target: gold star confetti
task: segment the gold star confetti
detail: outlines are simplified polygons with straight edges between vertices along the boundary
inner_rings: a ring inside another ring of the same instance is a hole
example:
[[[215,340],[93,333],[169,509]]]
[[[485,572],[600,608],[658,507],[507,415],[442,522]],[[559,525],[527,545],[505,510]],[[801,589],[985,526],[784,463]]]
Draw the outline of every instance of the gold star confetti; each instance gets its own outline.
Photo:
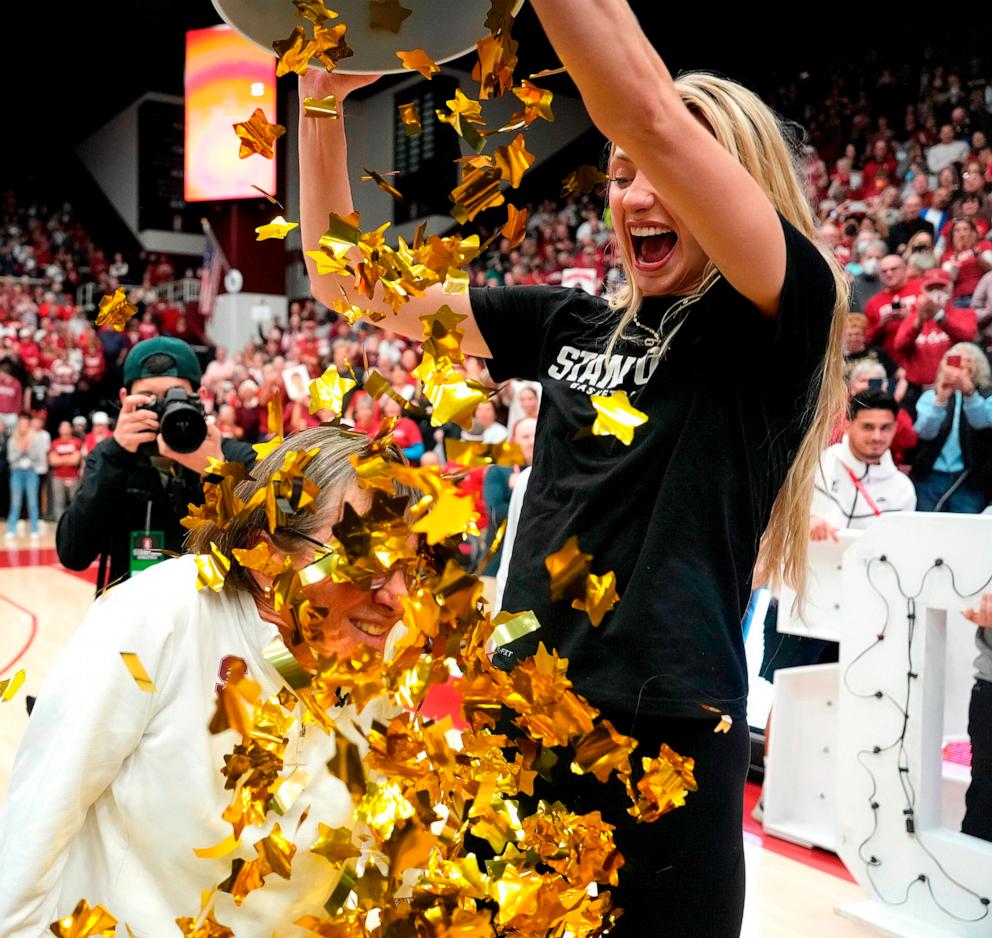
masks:
[[[336,119],[339,115],[339,107],[337,97],[332,94],[322,98],[305,97],[303,103],[305,113],[307,117]]]
[[[338,13],[330,9],[324,4],[323,0],[293,0],[293,4],[298,11],[297,15],[301,17],[309,20],[316,24],[321,24],[330,19],[334,19],[338,18]]]
[[[501,230],[502,236],[510,240],[510,248],[516,248],[522,243],[527,234],[526,223],[528,215],[528,209],[518,209],[511,204],[507,203],[508,218],[506,223]]]
[[[278,216],[270,222],[254,229],[257,235],[257,241],[261,241],[271,239],[284,239],[288,233],[299,226],[298,223],[288,222],[282,216]]]
[[[525,79],[520,86],[513,88],[513,94],[523,103],[524,107],[522,111],[514,113],[506,123],[496,132],[507,132],[524,129],[539,118],[549,121],[553,121],[554,117],[551,107],[553,96],[551,91],[539,87]]]
[[[315,54],[317,50],[317,44],[306,36],[302,27],[297,25],[286,39],[273,41],[272,46],[278,57],[277,69],[276,74],[280,77],[292,72],[302,75],[306,73],[310,60]]]
[[[462,224],[472,220],[483,210],[501,205],[505,202],[505,198],[499,187],[502,177],[500,171],[492,166],[474,167],[468,166],[464,169],[461,183],[450,194],[448,199],[454,203],[451,214]]]
[[[474,508],[474,503],[472,497],[455,495],[445,492],[439,498],[430,512],[410,528],[413,532],[425,534],[429,544],[436,544],[448,537],[477,531],[475,524],[479,517]]]
[[[314,25],[314,57],[320,61],[328,72],[332,72],[340,60],[353,56],[353,51],[344,38],[347,27],[346,23],[333,27]]]
[[[613,436],[625,445],[632,444],[635,429],[648,421],[648,415],[632,406],[626,392],[621,390],[609,395],[591,395],[590,400],[597,414],[596,419],[592,427],[592,434],[600,436]]]
[[[539,79],[556,75],[567,73],[567,70],[563,65],[555,68],[545,69],[529,75],[529,79]]]
[[[215,592],[219,592],[223,587],[226,576],[230,568],[230,559],[222,553],[215,543],[210,542],[210,554],[199,554],[194,558],[197,569],[197,590],[208,588]]]
[[[498,147],[493,155],[493,161],[505,180],[514,188],[518,187],[524,173],[528,170],[535,160],[535,154],[527,151],[523,133],[517,135],[511,144]]]
[[[585,581],[593,555],[582,553],[579,549],[577,536],[573,535],[567,539],[564,545],[556,552],[546,557],[545,564],[549,574],[551,586],[551,599],[556,602],[566,598],[585,596]]]
[[[139,689],[148,693],[152,693],[156,692],[156,688],[143,665],[138,655],[132,652],[119,652],[124,663]]]
[[[615,771],[621,776],[629,776],[631,772],[629,757],[637,745],[637,740],[618,733],[610,721],[604,719],[590,732],[580,737],[573,743],[574,759],[571,765],[571,771],[576,774],[592,773],[600,782],[606,782],[611,774]]]
[[[80,899],[74,910],[70,915],[51,924],[50,931],[61,938],[110,938],[115,934],[117,920],[105,909],[100,904],[90,908],[86,899]]]
[[[639,821],[650,822],[671,810],[684,805],[686,795],[698,789],[693,772],[695,759],[680,756],[663,743],[659,755],[656,759],[642,757],[643,776],[636,786],[636,795],[628,780],[627,787],[634,805],[627,811]]]
[[[123,287],[118,287],[113,294],[105,295],[100,301],[98,314],[95,323],[98,328],[108,324],[116,331],[120,332],[124,330],[126,322],[137,313],[137,307],[132,305],[127,302],[125,291]]]
[[[423,75],[426,79],[430,80],[434,74],[440,73],[440,68],[422,48],[406,51],[397,51],[396,54],[404,68],[418,72]]]
[[[275,141],[286,132],[286,128],[281,125],[269,123],[266,118],[261,108],[257,108],[246,121],[235,123],[233,127],[240,141],[239,158],[244,159],[254,154],[258,154],[268,159],[273,159]]]
[[[257,185],[251,184],[251,188],[255,189],[271,203],[275,205],[280,209],[285,210],[281,202],[274,196]]]
[[[24,669],[19,669],[12,677],[0,681],[0,702],[8,702],[12,699],[23,684],[26,676]]]
[[[336,366],[332,364],[320,377],[312,381],[309,386],[311,400],[310,405],[310,413],[316,413],[320,410],[329,410],[337,417],[341,416],[343,409],[343,400],[347,393],[357,386],[357,381],[338,374]]]
[[[404,131],[406,136],[416,136],[422,132],[422,127],[419,112],[416,102],[411,102],[398,105],[398,112],[403,125]]]
[[[370,20],[370,29],[384,29],[394,33],[398,33],[404,20],[411,15],[413,11],[402,6],[398,0],[369,0]]]
[[[450,111],[437,110],[436,114],[439,120],[450,125],[466,142],[473,149],[477,152],[481,152],[485,144],[484,138],[475,126],[485,124],[481,114],[481,106],[479,102],[467,97],[460,89],[456,88],[455,93],[455,98],[445,101]]]
[[[609,177],[592,165],[582,165],[567,175],[563,181],[561,193],[562,197],[574,192],[586,193],[591,191],[595,186],[609,181]]]
[[[509,32],[500,32],[499,34],[483,38],[477,41],[477,50],[478,60],[473,69],[471,77],[480,84],[479,97],[482,100],[501,95],[511,88],[513,81],[513,75],[518,59],[516,53],[519,44],[509,36]]]
[[[616,592],[616,578],[614,573],[611,571],[601,576],[590,573],[586,577],[584,598],[573,599],[572,604],[573,608],[586,611],[593,626],[598,627],[607,613],[616,605],[620,598]]]

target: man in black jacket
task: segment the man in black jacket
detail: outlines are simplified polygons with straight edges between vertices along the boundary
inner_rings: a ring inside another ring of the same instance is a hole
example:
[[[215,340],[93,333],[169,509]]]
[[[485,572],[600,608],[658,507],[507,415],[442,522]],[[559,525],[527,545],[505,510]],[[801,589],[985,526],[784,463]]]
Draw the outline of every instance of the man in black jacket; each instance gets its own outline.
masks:
[[[256,454],[250,445],[222,438],[217,427],[208,422],[206,439],[195,452],[179,453],[169,448],[160,433],[158,415],[148,407],[172,388],[181,388],[188,394],[198,393],[202,370],[190,345],[176,338],[159,337],[136,343],[124,361],[124,387],[120,390],[121,410],[112,436],[98,444],[87,457],[81,486],[58,525],[55,539],[59,558],[68,569],[84,570],[99,556],[98,591],[164,558],[161,550],[181,551],[185,532],[179,522],[188,512],[188,503],[202,504],[202,476],[211,457],[252,465]]]

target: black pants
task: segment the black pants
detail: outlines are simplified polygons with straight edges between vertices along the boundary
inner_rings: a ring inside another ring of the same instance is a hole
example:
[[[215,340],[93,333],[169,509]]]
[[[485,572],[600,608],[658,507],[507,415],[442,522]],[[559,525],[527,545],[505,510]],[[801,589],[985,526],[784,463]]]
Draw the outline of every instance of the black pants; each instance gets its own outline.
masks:
[[[972,748],[972,779],[966,795],[966,811],[962,826],[962,832],[992,842],[992,683],[978,678],[973,687],[970,704],[968,729]]]
[[[556,766],[551,784],[539,777],[535,786],[535,797],[562,801],[569,810],[580,814],[599,810],[606,821],[616,826],[615,840],[626,861],[619,873],[620,886],[612,890],[614,905],[625,909],[612,935],[618,937],[663,935],[667,938],[732,938],[739,935],[743,911],[745,875],[742,833],[743,790],[749,761],[750,737],[746,721],[736,719],[728,734],[713,733],[716,720],[672,718],[625,714],[604,709],[603,713],[621,733],[634,736],[641,743],[633,759],[639,769],[641,755],[656,757],[663,741],[682,756],[693,756],[698,792],[688,794],[685,804],[652,823],[637,822],[626,812],[631,803],[622,785],[613,776],[606,785],[589,776],[575,776],[564,759]]]

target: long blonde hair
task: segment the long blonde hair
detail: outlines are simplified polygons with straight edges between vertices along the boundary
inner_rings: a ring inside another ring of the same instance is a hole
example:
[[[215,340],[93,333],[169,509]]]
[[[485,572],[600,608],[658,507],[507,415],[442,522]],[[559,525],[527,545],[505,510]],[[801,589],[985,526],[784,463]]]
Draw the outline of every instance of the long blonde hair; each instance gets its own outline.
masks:
[[[847,392],[843,377],[843,337],[849,289],[845,272],[830,252],[818,245],[835,278],[836,298],[828,345],[819,376],[819,392],[808,400],[804,416],[811,422],[775,501],[761,542],[755,584],[786,582],[795,591],[800,603],[805,595],[810,512],[814,475],[835,423],[847,405]],[[747,169],[782,215],[815,244],[816,236],[813,213],[806,194],[795,136],[757,95],[738,83],[707,72],[695,71],[681,74],[674,83],[688,109],[705,122],[719,143]],[[643,299],[632,275],[632,266],[622,239],[617,239],[617,257],[627,279],[611,300],[611,306],[622,314],[609,342],[610,351],[635,317]],[[666,313],[658,330],[663,333],[663,354],[691,310],[691,303],[707,291],[720,276],[714,264],[708,261],[696,290]]]

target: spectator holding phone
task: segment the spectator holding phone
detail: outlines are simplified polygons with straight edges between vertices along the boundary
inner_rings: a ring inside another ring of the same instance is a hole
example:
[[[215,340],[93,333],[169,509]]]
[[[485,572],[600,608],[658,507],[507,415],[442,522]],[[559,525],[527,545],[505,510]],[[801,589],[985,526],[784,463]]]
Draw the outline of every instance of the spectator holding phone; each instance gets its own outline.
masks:
[[[919,510],[981,513],[992,496],[992,377],[988,360],[976,344],[961,342],[949,349],[940,363],[934,387],[924,392],[917,403],[915,428],[919,438],[912,474],[916,486]]]
[[[867,321],[865,338],[869,345],[878,346],[891,358],[897,359],[894,339],[900,324],[907,315],[914,313],[920,285],[910,279],[909,268],[905,259],[897,254],[889,254],[881,259],[879,273],[883,288],[866,303],[864,313]]]
[[[894,340],[895,350],[905,368],[910,388],[907,393],[907,406],[913,406],[924,388],[935,383],[939,363],[954,342],[974,342],[977,329],[977,320],[973,310],[954,307],[950,304],[952,281],[951,275],[941,268],[928,271],[920,280],[921,290],[917,300],[914,315],[907,315],[900,324]]]

